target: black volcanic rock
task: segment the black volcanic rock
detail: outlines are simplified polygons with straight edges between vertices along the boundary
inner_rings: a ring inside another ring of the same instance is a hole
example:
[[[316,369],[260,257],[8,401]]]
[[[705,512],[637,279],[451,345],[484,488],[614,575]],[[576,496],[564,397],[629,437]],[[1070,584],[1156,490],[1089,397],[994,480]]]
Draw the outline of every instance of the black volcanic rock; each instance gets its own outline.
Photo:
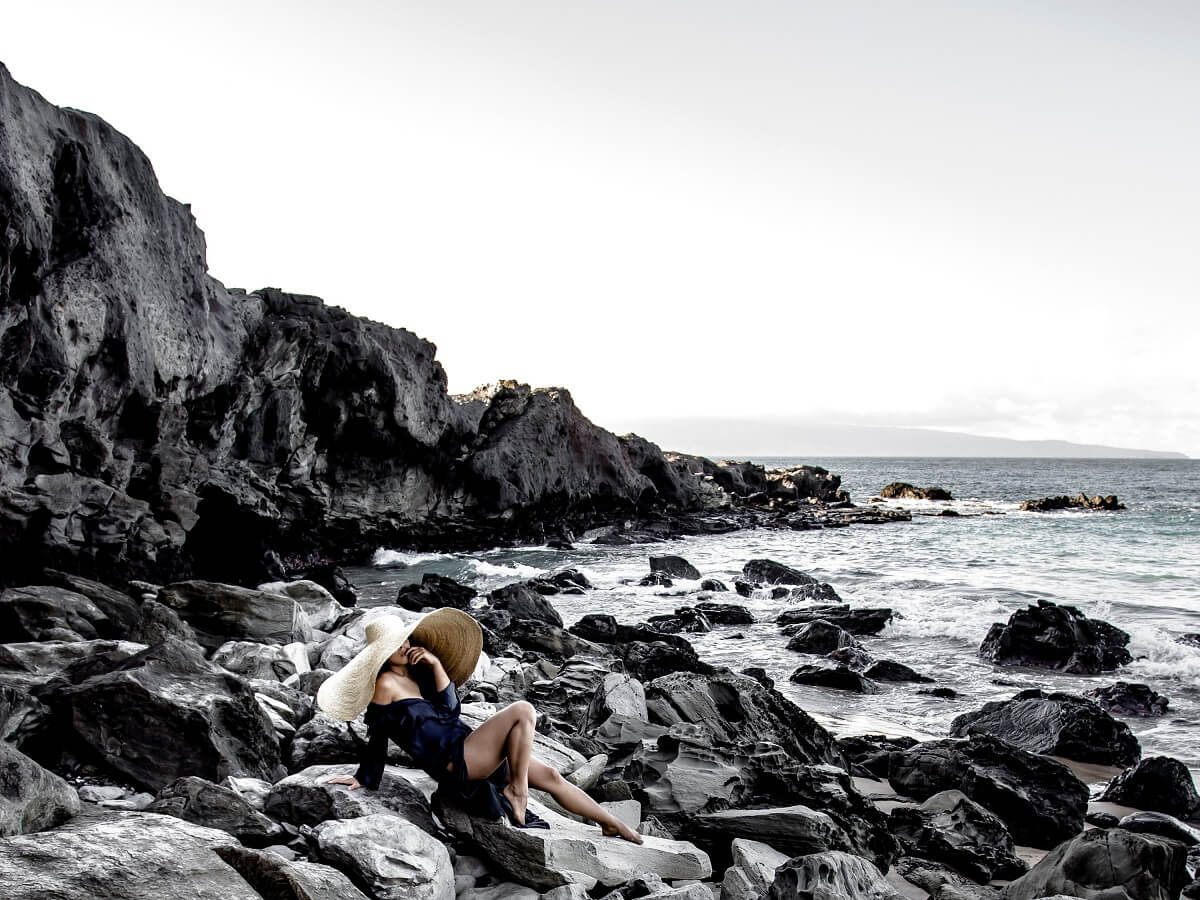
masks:
[[[880,490],[879,497],[886,499],[916,499],[940,501],[948,501],[954,499],[948,490],[937,487],[920,488],[905,482],[892,482]]]
[[[1177,817],[1188,818],[1200,811],[1200,800],[1190,773],[1184,763],[1169,757],[1158,756],[1147,758],[1121,772],[1110,782],[1102,796],[1104,800],[1141,809],[1166,813]]]
[[[1020,692],[1010,700],[986,703],[981,709],[959,715],[950,724],[950,736],[963,737],[972,734],[991,734],[1031,752],[1105,765],[1130,766],[1141,757],[1140,744],[1127,725],[1115,719],[1095,702],[1073,695],[1032,689]]]
[[[817,579],[805,573],[772,560],[766,559],[755,559],[747,562],[743,568],[743,577],[751,582],[770,584],[804,585],[818,583]]]
[[[824,654],[843,648],[861,649],[862,645],[846,630],[823,619],[817,619],[800,626],[799,630],[791,637],[787,645],[787,650],[811,654]]]
[[[1055,848],[1045,856],[1025,875],[1011,882],[1004,890],[1003,900],[1038,900],[1056,897],[1108,898],[1115,900],[1166,900],[1178,897],[1187,880],[1186,849],[1174,841],[1115,828],[1090,830]]]
[[[662,556],[650,556],[649,561],[651,572],[661,572],[671,577],[689,580],[699,580],[701,576],[699,571],[690,563],[682,557],[674,555],[664,555]]]
[[[1105,621],[1089,618],[1075,607],[1040,600],[1036,606],[1030,606],[1013,613],[1007,624],[994,623],[978,649],[981,657],[999,665],[1017,665],[1056,669],[1073,674],[1096,674],[1114,669],[1130,662],[1132,658],[1126,647],[1130,639],[1129,634]]]
[[[852,607],[844,605],[822,605],[785,610],[777,616],[776,621],[788,635],[794,634],[802,626],[818,620],[823,620],[839,627],[854,635],[874,635],[882,631],[893,617],[893,610],[885,608]]]
[[[45,564],[119,583],[130,577],[166,582],[194,576],[251,584],[279,577],[279,560],[316,553],[368,552],[378,546],[479,546],[515,538],[541,540],[560,534],[560,525],[580,526],[701,505],[700,477],[638,436],[617,437],[589,422],[562,388],[536,389],[507,380],[463,396],[451,396],[433,344],[399,328],[362,319],[314,298],[267,288],[251,294],[227,289],[206,272],[204,239],[186,206],[162,194],[149,160],[125,137],[95,115],[56,107],[0,69],[0,383],[0,553],[6,560],[4,584],[31,583]]]
[[[1145,684],[1118,681],[1110,685],[1085,692],[1085,696],[1092,698],[1103,708],[1117,715],[1144,717],[1154,717],[1164,715],[1169,705],[1168,698],[1158,693]]]
[[[833,666],[819,665],[803,665],[796,668],[788,678],[793,683],[824,687],[864,694],[875,694],[880,692],[880,687],[870,679],[845,665],[838,664]]]
[[[1079,509],[1112,511],[1125,509],[1125,505],[1120,503],[1115,495],[1095,495],[1090,497],[1085,493],[1081,492],[1077,497],[1060,496],[1024,501],[1020,506],[1020,510],[1025,511],[1043,512],[1067,509]]]
[[[403,608],[418,612],[428,607],[434,608],[451,607],[462,610],[469,610],[473,599],[477,596],[476,590],[453,579],[432,573],[423,574],[421,583],[404,585],[399,589],[395,603]]]
[[[888,780],[896,791],[921,801],[944,790],[959,790],[1005,822],[1015,842],[1047,849],[1077,834],[1083,828],[1089,790],[1065,765],[1049,758],[1030,753],[1004,741],[985,735],[973,735],[966,741],[944,740],[924,742],[905,750],[893,752],[889,760]]]

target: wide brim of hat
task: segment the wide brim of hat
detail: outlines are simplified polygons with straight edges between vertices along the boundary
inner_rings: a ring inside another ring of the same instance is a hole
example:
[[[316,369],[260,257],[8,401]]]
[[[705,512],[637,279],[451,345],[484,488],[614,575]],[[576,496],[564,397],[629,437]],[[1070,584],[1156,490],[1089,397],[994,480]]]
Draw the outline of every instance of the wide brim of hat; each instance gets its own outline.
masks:
[[[409,638],[427,648],[440,659],[448,676],[459,688],[470,677],[478,662],[483,642],[482,629],[473,618],[462,611],[443,607],[408,623],[393,615],[378,619],[369,626],[377,634],[347,665],[327,679],[318,690],[317,701],[322,711],[333,718],[343,721],[353,721],[369,704],[373,696],[379,671],[387,660]]]

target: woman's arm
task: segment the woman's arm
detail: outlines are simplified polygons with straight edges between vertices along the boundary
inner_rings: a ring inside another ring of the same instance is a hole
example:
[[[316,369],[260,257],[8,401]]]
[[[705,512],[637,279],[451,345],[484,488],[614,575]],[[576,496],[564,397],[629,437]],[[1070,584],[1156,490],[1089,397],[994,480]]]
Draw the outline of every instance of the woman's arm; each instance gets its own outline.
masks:
[[[427,649],[422,647],[414,647],[408,651],[408,665],[425,664],[429,666],[434,677],[434,687],[440,693],[445,691],[447,686],[451,684],[450,680],[440,660],[431,652]]]
[[[384,728],[370,728],[368,741],[362,748],[360,756],[360,766],[353,777],[340,776],[329,779],[329,783],[348,784],[352,790],[363,787],[373,790],[378,789],[387,758],[388,734]]]

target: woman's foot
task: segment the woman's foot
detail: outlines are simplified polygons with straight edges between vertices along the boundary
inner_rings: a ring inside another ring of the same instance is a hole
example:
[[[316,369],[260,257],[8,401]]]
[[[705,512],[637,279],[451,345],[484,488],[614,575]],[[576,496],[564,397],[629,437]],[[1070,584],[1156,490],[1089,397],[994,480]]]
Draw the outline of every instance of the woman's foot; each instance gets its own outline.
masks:
[[[511,816],[515,824],[521,826],[525,825],[526,813],[528,802],[528,792],[517,792],[511,783],[504,787],[502,793],[512,807],[512,812]]]
[[[609,824],[601,824],[601,828],[604,836],[609,837],[618,836],[626,840],[636,844],[643,844],[643,837],[637,832],[625,823],[614,818],[613,822]]]

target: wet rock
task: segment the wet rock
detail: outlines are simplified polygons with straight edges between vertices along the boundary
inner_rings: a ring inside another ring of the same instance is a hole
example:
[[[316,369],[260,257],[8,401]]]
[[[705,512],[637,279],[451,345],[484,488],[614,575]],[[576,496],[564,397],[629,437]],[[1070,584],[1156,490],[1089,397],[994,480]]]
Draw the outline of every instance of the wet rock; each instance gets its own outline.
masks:
[[[1029,867],[1015,855],[1015,849],[1009,832],[1001,820],[957,790],[948,790],[930,797],[919,808],[899,807],[891,811],[889,818],[892,833],[898,840],[904,853],[946,863],[981,884],[996,878],[1009,879],[1020,877]]]
[[[873,662],[864,670],[864,677],[875,681],[896,682],[934,683],[934,679],[919,673],[904,664],[885,659]]]
[[[1089,811],[1085,817],[1085,822],[1098,828],[1109,828],[1116,827],[1120,821],[1119,817],[1109,813],[1098,811]]]
[[[570,633],[589,641],[604,645],[604,649],[624,662],[627,671],[644,682],[675,672],[688,672],[706,674],[716,671],[714,667],[700,659],[692,646],[685,638],[655,631],[645,626],[629,626],[618,624],[613,616],[591,613],[569,628]]]
[[[344,872],[356,883],[365,887],[374,900],[454,900],[454,874],[446,846],[418,827],[395,815],[379,814],[343,820],[326,821],[313,828],[310,838],[316,857]]]
[[[733,581],[734,591],[739,595],[747,598],[751,597],[755,587],[754,584],[743,579],[735,577]]]
[[[543,619],[520,618],[503,609],[491,608],[472,612],[472,614],[484,630],[484,651],[494,656],[505,655],[510,644],[519,648],[536,652],[555,662],[561,662],[590,647],[587,641],[582,641],[571,633]],[[529,594],[542,600],[542,596],[530,589]]]
[[[263,900],[240,875],[217,855],[217,849],[237,846],[236,839],[222,831],[200,827],[168,816],[139,813],[124,813],[93,821],[79,820],[52,831],[0,840],[0,896],[30,900],[94,900],[99,897],[127,900],[161,900],[166,897],[194,900]]]
[[[1150,811],[1139,811],[1126,816],[1108,827],[1118,827],[1132,832],[1156,835],[1180,842],[1187,847],[1200,846],[1200,830],[1187,825],[1176,818],[1165,813]]]
[[[282,779],[273,786],[264,803],[264,812],[277,819],[299,825],[315,825],[331,819],[347,819],[385,814],[399,816],[430,834],[437,833],[425,795],[391,766],[386,766],[378,790],[361,789],[351,790],[345,785],[327,783],[330,777],[354,775],[357,765],[312,765],[300,772]]]
[[[217,848],[217,854],[234,869],[266,900],[370,900],[343,873],[333,867],[322,864],[285,858],[272,848],[268,852],[233,846]]]
[[[955,699],[960,695],[954,690],[947,687],[938,687],[931,689],[921,689],[916,692],[920,694],[936,697],[940,699]]]
[[[696,604],[695,609],[714,625],[734,625],[753,624],[755,620],[752,614],[746,607],[734,604],[711,602],[701,602]]]
[[[783,584],[790,585],[818,584],[818,580],[803,572],[769,559],[755,559],[746,563],[743,568],[743,575],[746,581],[771,585]]]
[[[647,621],[647,626],[655,631],[672,634],[685,633],[706,633],[712,630],[712,624],[703,613],[692,607],[683,606],[676,609],[673,615],[662,615],[650,617]]]
[[[804,897],[816,900],[903,900],[902,896],[888,883],[880,871],[868,861],[844,852],[833,850],[794,857],[779,867],[767,896],[771,900],[799,900]]]
[[[817,619],[801,626],[790,639],[787,645],[788,650],[812,654],[823,654],[846,647],[859,649],[863,646],[846,630],[823,619]]]
[[[319,562],[301,567],[293,575],[297,579],[315,584],[327,591],[342,607],[356,607],[358,598],[357,592],[349,578],[341,567],[330,562]]]
[[[169,815],[195,824],[224,831],[236,837],[245,844],[263,846],[286,839],[286,832],[279,824],[256,810],[238,792],[194,776],[186,776],[164,787],[147,808],[147,812]]]
[[[1182,846],[1172,841],[1117,829],[1088,831],[1056,847],[1023,876],[1010,883],[1003,891],[1003,900],[1035,900],[1053,895],[1100,900],[1157,900],[1176,897],[1186,882],[1186,854]]]
[[[1105,765],[1130,766],[1141,757],[1140,745],[1128,726],[1115,719],[1094,702],[1078,696],[1061,693],[1046,693],[1038,689],[1021,691],[1010,700],[986,703],[981,709],[960,715],[950,725],[950,736],[962,737],[972,734],[990,734],[1031,752]]]
[[[493,590],[489,596],[491,606],[495,609],[504,610],[517,619],[544,622],[559,628],[563,627],[563,620],[550,602],[526,583],[516,583]]]
[[[1200,800],[1191,775],[1184,763],[1170,757],[1157,756],[1144,759],[1120,773],[1108,785],[1100,799],[1145,810],[1152,810],[1183,818],[1188,818],[1200,811]]]
[[[724,583],[716,579],[705,579],[701,581],[700,588],[701,591],[720,593],[730,590]]]
[[[1145,684],[1118,681],[1111,685],[1086,692],[1085,696],[1092,698],[1103,708],[1116,715],[1146,717],[1162,716],[1166,713],[1169,703],[1168,698],[1158,693]]]
[[[312,640],[312,628],[299,603],[290,597],[208,581],[188,581],[169,585],[159,595],[159,602],[173,609],[192,626],[201,645],[212,652],[228,640],[246,640],[272,644],[285,644]]]
[[[289,768],[294,771],[317,765],[346,763],[358,760],[365,737],[351,733],[351,728],[357,728],[365,735],[365,727],[360,723],[348,723],[335,720],[318,711],[312,718],[297,729],[290,743]]]
[[[791,856],[834,850],[856,851],[851,838],[830,815],[803,805],[798,805],[755,809],[731,809],[697,815],[697,825],[703,830],[724,836],[750,839],[768,844]]]
[[[770,678],[766,670],[761,667],[748,667],[741,670],[741,674],[752,678],[768,690],[773,690],[775,686],[774,680]]]
[[[904,482],[893,482],[881,489],[879,495],[882,499],[911,499],[941,501],[948,501],[953,499],[950,491],[937,487],[920,488]]]
[[[75,790],[62,779],[4,741],[0,741],[0,838],[51,829],[65,822],[80,811],[80,800]]]
[[[1083,827],[1089,790],[1067,767],[1049,758],[1033,754],[998,739],[985,735],[974,735],[964,741],[943,740],[920,743],[907,750],[893,752],[890,757],[888,781],[897,792],[922,801],[941,791],[957,789],[1003,821],[1017,844],[1049,848],[1077,834]]]
[[[252,688],[243,680],[204,660],[196,647],[171,640],[125,659],[112,669],[55,690],[52,700],[61,705],[76,739],[83,742],[111,768],[139,786],[156,791],[183,775],[194,775],[216,781],[228,775],[249,775],[273,781],[283,775],[278,739]]]
[[[827,605],[839,605],[843,603],[842,599],[830,584],[819,582],[792,587],[783,594],[791,603],[809,602]]]
[[[794,759],[803,762],[842,765],[844,761],[832,735],[800,708],[775,690],[767,688],[750,678],[724,669],[707,675],[677,673],[661,677],[646,684],[647,707],[653,722],[669,727],[681,723],[699,725],[712,740],[734,743],[741,741],[768,741],[778,745]]]
[[[36,585],[4,590],[0,595],[0,634],[5,642],[40,641],[81,641],[116,636],[117,628],[93,601],[82,594],[59,587]]]
[[[422,578],[421,583],[404,585],[399,590],[395,603],[403,608],[418,612],[428,608],[450,607],[466,611],[470,610],[472,602],[477,595],[476,591],[469,586],[461,584],[454,579],[432,573],[426,573]]]
[[[660,572],[670,577],[688,580],[699,580],[701,576],[700,572],[682,556],[662,555],[660,556],[651,556],[649,560],[651,573]]]
[[[564,594],[581,594],[588,590],[592,589],[592,585],[585,575],[577,568],[568,568],[534,578],[528,583],[533,589],[545,595]]]
[[[1024,501],[1020,506],[1021,511],[1047,512],[1068,509],[1105,510],[1112,511],[1125,509],[1125,505],[1120,503],[1115,495],[1103,496],[1099,495],[1089,496],[1081,492],[1077,497],[1061,496]]]
[[[863,694],[875,694],[881,691],[880,686],[862,674],[844,665],[825,666],[827,665],[800,665],[789,675],[789,680],[795,683],[829,688]]]
[[[313,628],[328,631],[335,627],[338,621],[354,604],[344,605],[337,600],[329,590],[314,581],[303,579],[299,580],[270,582],[258,585],[257,590],[286,596],[296,601],[304,612]]]
[[[1115,669],[1132,661],[1126,646],[1130,639],[1127,633],[1104,621],[1089,618],[1075,607],[1057,605],[1041,599],[1038,604],[1013,613],[1007,624],[994,623],[980,646],[979,656],[998,665],[1016,665],[1055,669],[1074,674],[1096,674]]]
[[[848,604],[835,606],[817,606],[800,609],[788,609],[780,613],[776,619],[778,625],[785,626],[784,633],[788,634],[787,627],[798,626],[822,619],[841,628],[854,635],[875,635],[882,631],[894,616],[892,610],[884,608],[851,608]]]
[[[569,820],[532,800],[529,807],[551,825],[549,829],[517,829],[502,820],[493,822],[468,816],[461,810],[445,803],[435,795],[435,813],[456,834],[471,840],[480,847],[490,863],[520,883],[545,891],[567,884],[618,886],[646,872],[653,872],[663,879],[704,879],[711,876],[712,868],[708,856],[690,843],[646,836],[642,845],[604,837],[596,827]]]
[[[672,587],[674,583],[672,579],[664,572],[652,572],[642,577],[637,583],[640,587]]]
[[[254,810],[260,812],[264,810],[265,800],[271,789],[271,783],[261,779],[232,776],[227,776],[220,785],[236,792]]]
[[[896,861],[892,871],[908,882],[924,891],[934,900],[1000,900],[1000,888],[988,885],[980,885],[962,875],[954,869],[942,863],[918,857],[900,857]]]

